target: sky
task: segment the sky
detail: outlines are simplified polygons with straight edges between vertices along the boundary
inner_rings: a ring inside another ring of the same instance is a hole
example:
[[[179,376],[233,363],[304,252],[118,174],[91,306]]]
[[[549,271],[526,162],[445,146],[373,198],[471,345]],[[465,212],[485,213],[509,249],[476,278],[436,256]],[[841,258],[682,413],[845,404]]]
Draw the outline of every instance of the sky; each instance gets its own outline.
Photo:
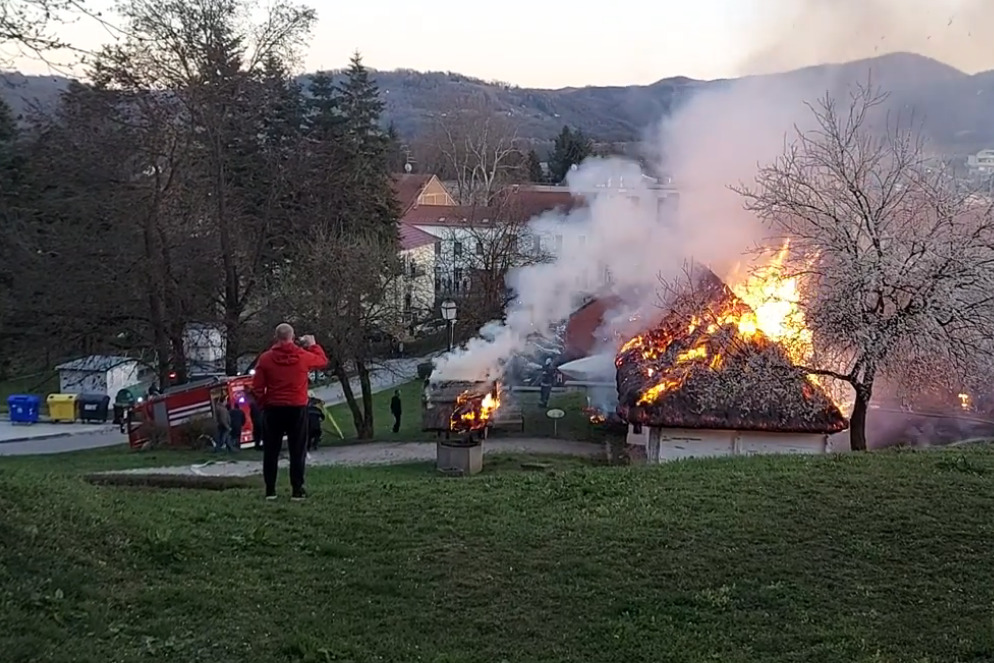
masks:
[[[308,1],[318,12],[318,23],[300,69],[306,71],[341,68],[356,49],[369,67],[384,70],[399,68],[448,71],[530,87],[646,84],[675,74],[707,79],[786,70],[808,65],[849,60],[895,51],[909,51],[928,55],[970,73],[994,68],[994,0],[656,0],[652,2],[581,2],[561,0],[504,0],[497,2],[378,0],[355,2]],[[82,48],[94,50],[113,37],[110,31],[92,19],[82,19],[59,30],[62,38]],[[45,73],[51,70],[42,62],[20,59],[14,65],[23,73]],[[106,11],[107,21],[114,23],[108,0],[88,0],[90,8]]]

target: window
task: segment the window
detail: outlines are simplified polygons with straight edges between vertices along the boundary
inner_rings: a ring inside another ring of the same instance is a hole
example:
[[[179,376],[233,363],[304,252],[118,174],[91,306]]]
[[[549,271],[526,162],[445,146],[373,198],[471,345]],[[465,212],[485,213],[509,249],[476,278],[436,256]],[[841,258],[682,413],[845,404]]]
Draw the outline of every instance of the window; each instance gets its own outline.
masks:
[[[412,259],[409,263],[409,275],[413,278],[417,276],[417,262]]]
[[[436,266],[434,272],[434,289],[437,293],[440,290],[442,281],[441,274],[441,268],[438,266]]]
[[[453,253],[455,257],[461,257],[462,255],[463,246],[461,241],[454,241],[453,246]]]
[[[479,239],[476,242],[476,253],[479,257],[480,256],[484,255],[484,248],[482,243]]]
[[[463,269],[459,267],[453,268],[453,275],[454,281],[458,283],[458,282],[462,281]]]
[[[404,297],[404,311],[409,312],[412,308],[412,293],[406,293]]]
[[[435,255],[437,256],[441,256],[442,250],[441,242],[440,241],[436,241],[434,245],[435,251]]]

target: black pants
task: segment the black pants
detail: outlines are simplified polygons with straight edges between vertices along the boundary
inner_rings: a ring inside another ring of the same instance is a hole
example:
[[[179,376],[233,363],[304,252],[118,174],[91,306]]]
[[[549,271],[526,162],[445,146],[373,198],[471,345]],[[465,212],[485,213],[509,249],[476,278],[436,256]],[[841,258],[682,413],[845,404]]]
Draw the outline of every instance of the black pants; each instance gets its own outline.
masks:
[[[401,422],[401,413],[395,413],[393,414],[395,421],[392,429],[393,433],[398,433],[400,428]]]
[[[297,491],[303,488],[305,471],[307,428],[307,408],[303,406],[272,406],[264,409],[264,421],[263,432],[264,436],[263,473],[267,494],[274,494],[277,478],[279,456],[282,450],[284,434],[287,438],[290,466],[290,482],[293,490]]]

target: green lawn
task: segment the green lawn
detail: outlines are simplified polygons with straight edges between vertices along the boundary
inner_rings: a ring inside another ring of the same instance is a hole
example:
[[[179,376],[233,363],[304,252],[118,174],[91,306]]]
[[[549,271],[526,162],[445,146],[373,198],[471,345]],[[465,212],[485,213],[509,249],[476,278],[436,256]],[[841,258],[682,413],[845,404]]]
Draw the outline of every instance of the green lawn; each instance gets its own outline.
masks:
[[[604,439],[605,433],[601,427],[590,424],[588,415],[584,413],[585,399],[581,393],[557,393],[550,399],[549,408],[538,408],[538,393],[515,394],[520,403],[525,420],[524,432],[517,428],[498,428],[491,433],[496,437],[552,437],[556,435],[565,439],[599,441]],[[403,410],[400,432],[392,433],[393,418],[389,406],[394,390],[390,389],[373,395],[375,439],[385,441],[421,441],[434,439],[434,434],[422,432],[421,400],[423,385],[421,381],[416,380],[399,386]],[[323,440],[329,444],[356,443],[355,430],[350,410],[345,403],[328,408],[339,425],[345,438],[341,439],[330,422],[325,422]],[[568,414],[556,424],[546,416],[547,409],[561,408]]]
[[[0,463],[0,643],[4,661],[271,663],[305,661],[475,663],[522,662],[923,663],[994,661],[994,517],[994,451],[984,447],[926,452],[885,452],[833,458],[763,457],[680,462],[652,468],[564,467],[554,472],[496,472],[469,479],[436,478],[424,467],[311,470],[312,501],[265,503],[256,488],[218,492],[95,487],[66,472],[76,464]]]

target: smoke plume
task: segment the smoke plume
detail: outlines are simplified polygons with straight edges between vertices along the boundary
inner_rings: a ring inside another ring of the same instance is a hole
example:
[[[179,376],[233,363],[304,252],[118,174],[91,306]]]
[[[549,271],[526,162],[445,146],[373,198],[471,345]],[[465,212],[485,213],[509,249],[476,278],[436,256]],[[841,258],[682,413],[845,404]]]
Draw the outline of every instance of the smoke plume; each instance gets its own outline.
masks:
[[[520,268],[509,275],[508,284],[517,294],[504,323],[492,322],[462,349],[436,360],[435,380],[477,380],[500,375],[502,363],[526,348],[529,337],[568,317],[588,294],[605,294],[598,288],[606,269],[611,273],[610,292],[622,301],[597,335],[606,338],[623,329],[630,337],[633,314],[651,315],[660,279],[677,278],[688,260],[704,263],[724,279],[743,270],[745,253],[765,238],[762,226],[743,209],[740,198],[728,186],[753,181],[759,165],[771,162],[783,152],[785,138],[797,129],[804,130],[814,120],[806,104],[827,93],[838,94],[854,82],[865,82],[873,61],[841,70],[818,68],[786,76],[754,76],[705,86],[691,94],[645,138],[644,150],[672,180],[680,195],[679,212],[660,221],[655,200],[637,163],[617,158],[589,160],[568,176],[568,185],[573,194],[586,198],[588,205],[568,213],[549,213],[532,220],[532,229],[542,235],[562,235],[562,252],[553,262]],[[899,48],[922,52],[950,19],[972,20],[975,32],[983,25],[994,26],[994,3],[911,0],[809,0],[802,2],[778,0],[781,11],[772,11],[767,29],[760,32],[743,71],[783,69],[875,53],[870,36],[892,35]],[[932,8],[917,14],[909,6],[918,3]],[[851,26],[862,26],[855,41]],[[643,201],[636,205],[628,197],[637,196]],[[937,14],[935,4],[949,10]]]

